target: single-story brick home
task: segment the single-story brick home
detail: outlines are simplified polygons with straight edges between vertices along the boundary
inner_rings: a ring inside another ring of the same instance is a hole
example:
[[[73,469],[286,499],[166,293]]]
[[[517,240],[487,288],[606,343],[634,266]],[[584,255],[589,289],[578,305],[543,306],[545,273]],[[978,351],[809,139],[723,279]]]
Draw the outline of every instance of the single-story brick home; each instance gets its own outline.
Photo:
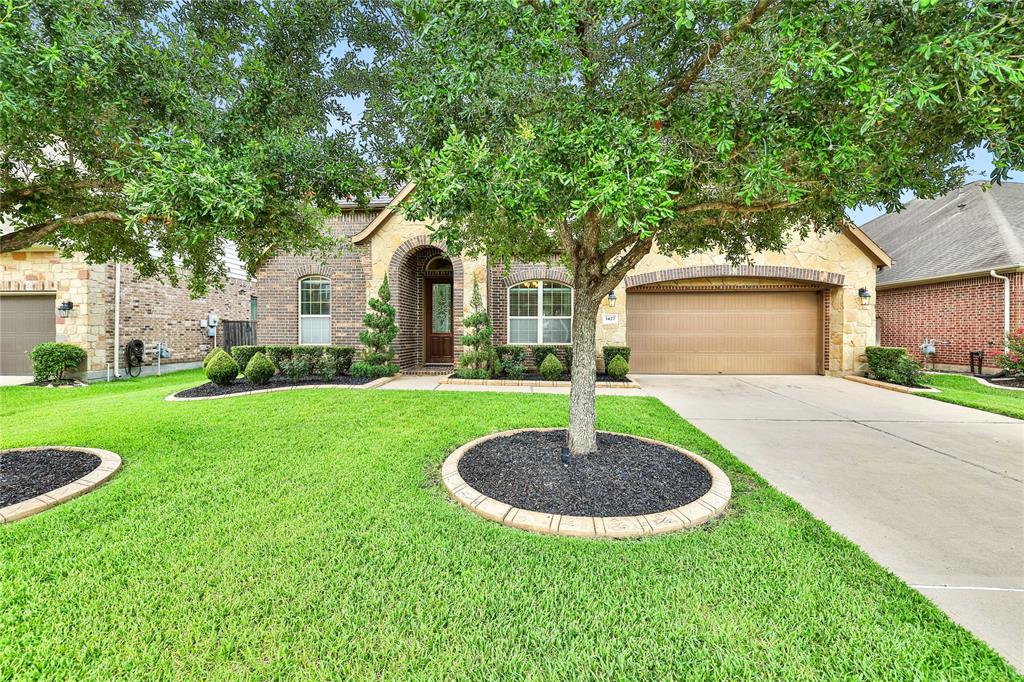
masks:
[[[87,359],[80,375],[89,380],[103,379],[118,372],[124,374],[124,345],[137,338],[150,350],[163,343],[171,353],[161,360],[161,368],[168,370],[196,367],[215,340],[201,321],[209,322],[210,313],[222,320],[250,320],[255,313],[254,283],[249,279],[232,246],[224,253],[229,276],[222,290],[211,290],[208,296],[193,300],[185,284],[175,287],[153,279],[141,279],[131,265],[112,262],[89,264],[81,253],[66,258],[49,247],[40,245],[0,255],[0,377],[30,377],[32,370],[28,353],[37,343],[55,341],[72,343],[86,350]],[[143,373],[155,371],[156,352],[145,353]]]
[[[878,275],[877,315],[878,340],[882,345],[906,347],[918,361],[932,360],[938,369],[961,370],[970,366],[970,352],[983,352],[986,370],[995,368],[993,356],[1003,351],[1006,332],[1024,323],[1024,183],[1006,182],[986,190],[983,182],[975,182],[934,200],[911,200],[901,213],[884,215],[862,226],[862,230],[891,255],[894,263]],[[934,358],[925,358],[920,349],[925,342],[934,343]]]
[[[794,240],[785,251],[755,254],[748,265],[733,267],[717,254],[703,254],[680,258],[655,252],[645,257],[603,303],[598,325],[598,346],[627,344],[632,347],[631,369],[638,373],[760,374],[842,374],[863,370],[865,346],[874,341],[876,271],[891,262],[885,252],[856,227]],[[329,225],[336,236],[351,237],[352,250],[329,262],[284,253],[271,255],[257,272],[257,294],[260,300],[259,344],[331,343],[357,345],[367,304],[387,274],[401,332],[394,345],[403,370],[451,365],[460,352],[459,340],[474,281],[480,284],[494,322],[494,343],[568,346],[571,342],[572,278],[558,263],[517,263],[508,268],[484,258],[464,258],[433,240],[429,223],[407,221],[399,208],[414,187],[408,184],[391,200],[380,200],[365,208],[352,207]]]

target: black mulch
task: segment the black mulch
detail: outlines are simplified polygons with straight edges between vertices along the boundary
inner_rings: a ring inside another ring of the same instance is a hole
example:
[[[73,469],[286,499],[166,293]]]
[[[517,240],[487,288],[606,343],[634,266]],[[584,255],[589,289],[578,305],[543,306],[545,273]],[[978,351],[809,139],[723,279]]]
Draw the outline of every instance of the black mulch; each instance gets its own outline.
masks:
[[[596,383],[606,383],[613,382],[618,383],[631,381],[627,378],[616,378],[606,374],[596,374]],[[538,374],[526,374],[518,380],[526,381],[551,381]],[[567,382],[572,380],[570,374],[563,374],[554,380]],[[495,377],[495,380],[513,380],[509,377],[505,376]],[[448,378],[459,378],[456,374],[452,373]]]
[[[986,382],[996,386],[1003,387],[1024,388],[1024,377],[1015,377],[999,379],[996,379],[985,377]]]
[[[598,434],[598,453],[587,456],[571,457],[568,465],[561,463],[561,449],[566,441],[566,431],[528,431],[485,441],[464,454],[459,463],[459,473],[470,486],[493,498],[519,508],[556,514],[591,516],[621,516],[653,513],[678,507],[698,499],[710,489],[712,479],[704,467],[675,450],[622,435]]]
[[[244,378],[240,378],[225,386],[218,386],[210,382],[174,393],[175,397],[206,397],[242,393],[260,390],[290,386],[315,385],[362,385],[374,380],[376,378],[348,376],[339,376],[329,382],[319,378],[311,378],[294,382],[281,375],[275,375],[264,385],[256,385]]]
[[[0,453],[0,507],[18,503],[59,488],[84,476],[98,467],[101,462],[100,458],[92,454],[80,451],[71,451],[48,449],[31,450]]]

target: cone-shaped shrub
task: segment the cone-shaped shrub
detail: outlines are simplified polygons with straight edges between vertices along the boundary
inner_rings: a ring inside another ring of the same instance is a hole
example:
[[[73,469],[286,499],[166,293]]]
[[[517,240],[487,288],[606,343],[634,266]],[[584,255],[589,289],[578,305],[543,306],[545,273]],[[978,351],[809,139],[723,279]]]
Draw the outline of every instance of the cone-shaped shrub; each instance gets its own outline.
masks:
[[[360,333],[359,337],[365,348],[362,359],[352,365],[351,374],[355,376],[378,377],[395,375],[400,369],[393,361],[394,355],[391,345],[400,330],[395,323],[395,309],[390,303],[391,295],[386,274],[376,297],[369,301],[370,312],[367,312],[363,319],[366,329]]]
[[[471,300],[472,313],[464,318],[463,323],[468,332],[461,337],[465,349],[461,355],[456,375],[468,379],[487,379],[494,374],[497,356],[492,343],[493,325],[488,312],[483,303],[478,282],[474,281],[474,285]]]
[[[213,356],[208,362],[205,370],[207,378],[216,385],[222,386],[230,384],[239,374],[239,367],[235,360],[227,353],[220,349],[220,352]]]
[[[205,356],[202,362],[202,366],[205,370],[211,359],[215,356],[220,352],[224,352],[222,348],[214,347]]]
[[[629,368],[628,362],[620,355],[616,355],[611,361],[606,369],[608,375],[617,379],[622,379],[628,374]]]
[[[562,363],[555,354],[552,353],[547,355],[541,363],[539,369],[540,373],[545,379],[553,381],[559,378],[562,374],[564,369]]]
[[[251,357],[245,368],[244,375],[252,383],[256,385],[265,385],[276,372],[276,368],[269,358],[260,352],[256,352]]]

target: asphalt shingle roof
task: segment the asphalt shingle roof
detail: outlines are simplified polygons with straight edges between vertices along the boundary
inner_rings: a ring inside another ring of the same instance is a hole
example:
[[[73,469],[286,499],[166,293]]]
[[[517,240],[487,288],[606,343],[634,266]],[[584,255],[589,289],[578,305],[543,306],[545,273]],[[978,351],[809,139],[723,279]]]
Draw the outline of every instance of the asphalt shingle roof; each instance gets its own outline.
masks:
[[[983,182],[978,181],[938,198],[929,200],[915,199],[907,203],[903,212],[884,215],[865,224],[859,228],[891,256],[893,264],[879,273],[877,279],[879,285],[923,280],[1024,265],[1024,183],[1008,182],[983,190]]]

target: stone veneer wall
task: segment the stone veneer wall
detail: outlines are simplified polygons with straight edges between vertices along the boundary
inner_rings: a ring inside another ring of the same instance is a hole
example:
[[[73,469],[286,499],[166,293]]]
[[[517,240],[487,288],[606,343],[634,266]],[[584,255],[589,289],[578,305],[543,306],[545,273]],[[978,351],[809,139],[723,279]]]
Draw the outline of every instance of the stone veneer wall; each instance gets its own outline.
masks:
[[[358,346],[358,334],[363,328],[362,319],[366,311],[370,249],[365,245],[353,246],[339,257],[330,259],[325,263],[315,258],[284,253],[272,256],[258,271],[256,290],[258,311],[257,318],[257,339],[260,344],[298,344],[298,281],[307,275],[321,275],[331,280],[331,324],[332,344]],[[328,224],[333,236],[346,238],[358,233],[375,217],[377,211],[352,211],[332,220]]]

